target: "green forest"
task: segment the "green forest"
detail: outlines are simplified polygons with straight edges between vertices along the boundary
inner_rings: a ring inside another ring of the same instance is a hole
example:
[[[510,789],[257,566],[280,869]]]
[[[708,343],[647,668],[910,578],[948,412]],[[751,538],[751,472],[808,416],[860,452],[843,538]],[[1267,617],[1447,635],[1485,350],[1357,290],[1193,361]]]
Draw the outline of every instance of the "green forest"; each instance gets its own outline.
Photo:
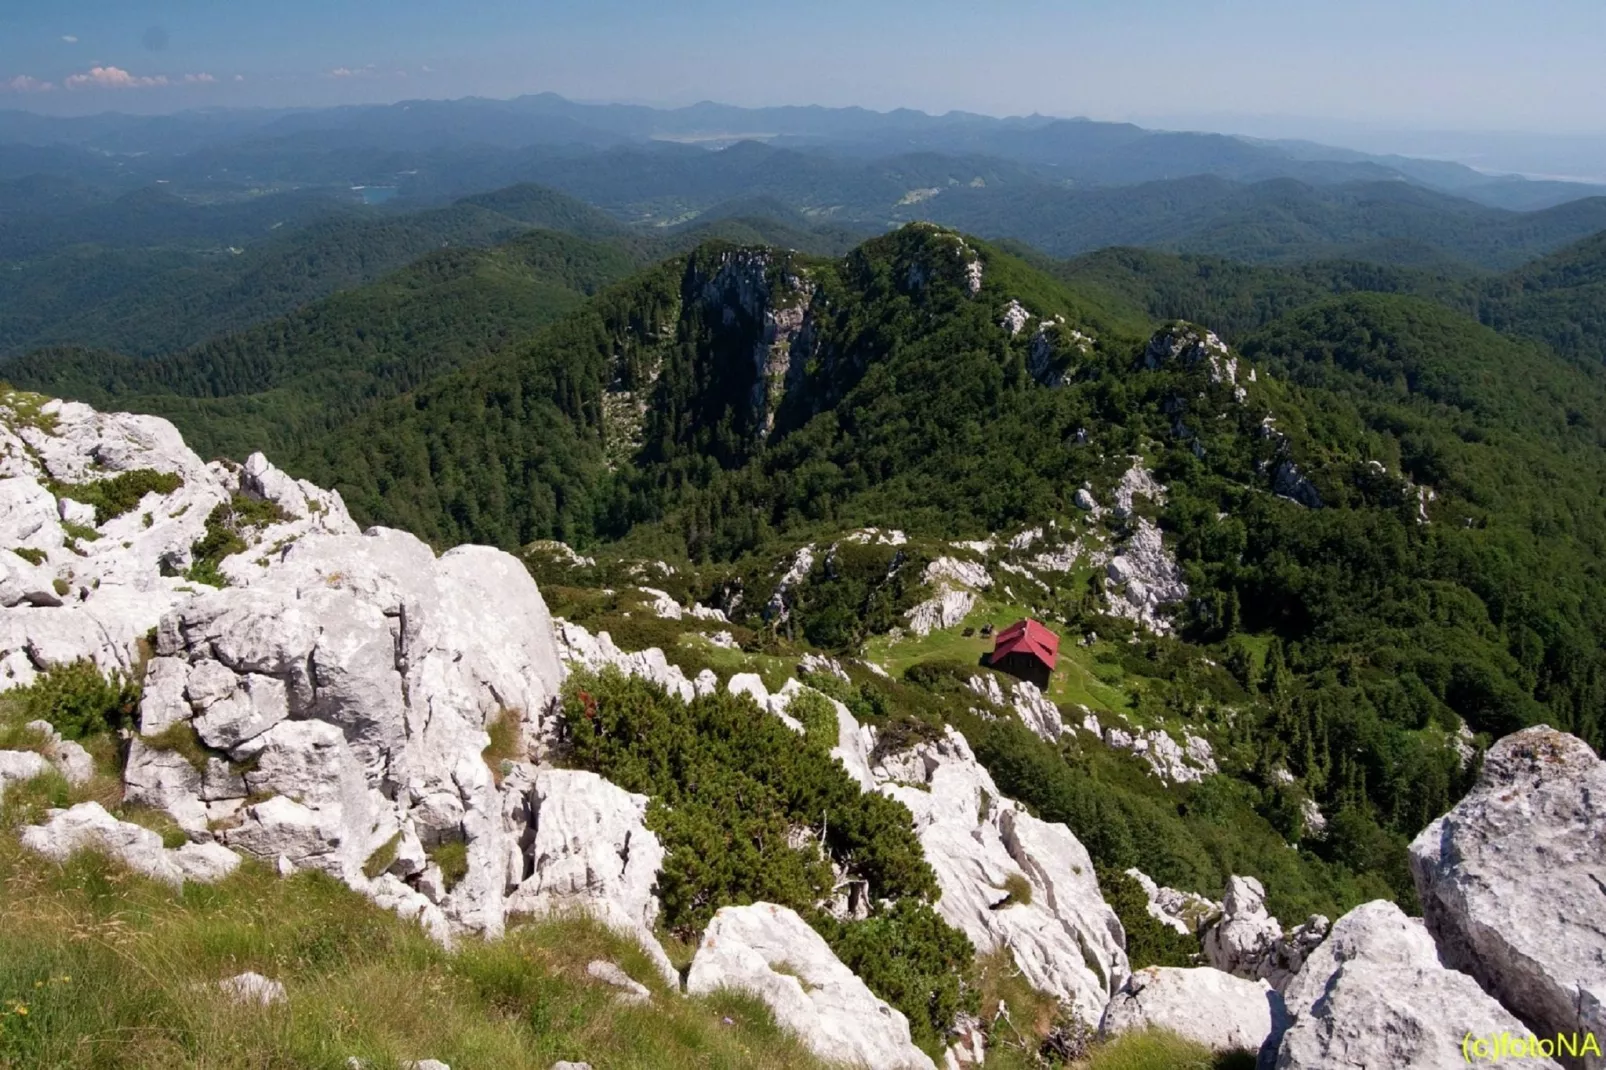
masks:
[[[729,606],[749,648],[857,654],[895,628],[918,595],[917,567],[940,551],[842,558],[809,576],[785,630],[763,613],[767,578],[794,549],[864,526],[901,529],[923,546],[1079,520],[1078,489],[1104,500],[1136,456],[1170,489],[1166,501],[1138,509],[1166,534],[1190,591],[1169,636],[1145,636],[1106,614],[1098,574],[1069,575],[1037,603],[1059,630],[1135,640],[1100,654],[1133,689],[1135,713],[1165,723],[1187,714],[1211,721],[1226,775],[1189,788],[1163,788],[1097,748],[1051,747],[1015,726],[966,723],[957,668],[938,662],[891,683],[857,678],[839,697],[873,724],[960,724],[1003,790],[1076,831],[1110,874],[1136,864],[1162,881],[1215,896],[1230,873],[1260,875],[1286,919],[1384,894],[1412,905],[1403,845],[1465,790],[1475,770],[1453,745],[1464,723],[1477,743],[1544,721],[1606,746],[1606,536],[1606,367],[1595,327],[1606,253],[1595,239],[1500,276],[1340,259],[1268,268],[1211,257],[1114,248],[1071,262],[917,223],[844,250],[844,237],[738,216],[650,240],[537,188],[478,198],[472,209],[538,228],[491,247],[437,250],[398,271],[248,328],[157,358],[57,347],[9,362],[3,374],[19,386],[170,417],[204,456],[265,451],[295,474],[338,489],[360,521],[408,528],[442,548],[472,540],[516,550],[549,538],[620,560],[648,555],[676,565],[681,596]],[[1199,339],[1215,329],[1239,359],[1235,379],[1204,361],[1156,358],[1150,340]],[[762,860],[735,860],[720,880],[804,905],[819,874],[769,872],[785,889],[761,889]],[[591,752],[587,764],[665,800],[681,790],[628,755]],[[615,636],[633,650],[652,643],[694,668],[673,634],[614,617]],[[662,828],[687,866],[709,834],[686,812]],[[691,891],[665,903],[691,926],[703,916]],[[591,603],[561,585],[549,597],[565,613]],[[1328,815],[1325,835],[1305,828],[1305,799]],[[686,754],[669,764],[746,762],[747,757]],[[1017,333],[1005,326],[1013,303],[1031,315]],[[729,719],[734,709],[694,707],[690,716]],[[939,931],[927,970],[948,962]],[[650,694],[615,704],[650,713]]]

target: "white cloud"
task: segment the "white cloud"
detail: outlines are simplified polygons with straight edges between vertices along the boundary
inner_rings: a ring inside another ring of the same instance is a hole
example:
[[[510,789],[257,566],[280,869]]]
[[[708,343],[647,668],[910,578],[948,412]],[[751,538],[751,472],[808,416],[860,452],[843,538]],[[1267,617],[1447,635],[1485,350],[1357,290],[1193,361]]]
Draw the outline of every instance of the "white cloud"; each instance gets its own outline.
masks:
[[[77,36],[68,34],[61,37],[62,41],[68,44],[75,44],[79,43],[79,39]]]
[[[217,79],[209,73],[184,74],[182,81],[187,84],[210,84],[215,83]]]
[[[328,77],[340,79],[366,77],[375,73],[376,65],[371,63],[359,68],[338,67],[326,72]]]
[[[69,76],[65,83],[68,89],[98,88],[125,89],[165,86],[169,84],[165,75],[149,76],[137,76],[115,66],[97,66],[85,73]]]
[[[240,74],[236,74],[233,78],[233,81],[237,83],[241,83],[246,80],[244,76]]]
[[[0,91],[5,91],[19,93],[34,93],[47,92],[56,88],[54,84],[48,81],[42,81],[27,75],[18,75],[8,81],[0,82]]]

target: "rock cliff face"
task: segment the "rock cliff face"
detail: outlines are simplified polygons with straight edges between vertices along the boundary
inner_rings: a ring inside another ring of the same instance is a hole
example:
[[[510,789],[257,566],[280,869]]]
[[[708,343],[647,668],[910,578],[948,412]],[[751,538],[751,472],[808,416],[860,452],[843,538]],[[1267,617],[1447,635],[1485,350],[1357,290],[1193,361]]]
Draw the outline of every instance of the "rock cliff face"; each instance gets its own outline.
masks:
[[[1536,1034],[1591,1033],[1606,1044],[1606,765],[1580,739],[1538,726],[1500,740],[1487,753],[1478,785],[1449,813],[1428,827],[1411,846],[1411,862],[1427,925],[1446,964],[1471,974]],[[1598,1054],[1582,1064],[1592,1068],[1606,1066]]]

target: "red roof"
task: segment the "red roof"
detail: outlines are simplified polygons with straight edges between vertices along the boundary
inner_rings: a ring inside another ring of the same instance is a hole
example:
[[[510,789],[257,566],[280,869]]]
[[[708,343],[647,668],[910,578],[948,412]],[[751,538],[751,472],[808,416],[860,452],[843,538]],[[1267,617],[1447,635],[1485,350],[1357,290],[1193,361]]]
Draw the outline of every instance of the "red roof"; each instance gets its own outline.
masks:
[[[1052,671],[1056,666],[1059,643],[1059,637],[1039,622],[1027,618],[997,633],[992,660],[995,661],[1014,653],[1024,653],[1036,658],[1042,662]]]

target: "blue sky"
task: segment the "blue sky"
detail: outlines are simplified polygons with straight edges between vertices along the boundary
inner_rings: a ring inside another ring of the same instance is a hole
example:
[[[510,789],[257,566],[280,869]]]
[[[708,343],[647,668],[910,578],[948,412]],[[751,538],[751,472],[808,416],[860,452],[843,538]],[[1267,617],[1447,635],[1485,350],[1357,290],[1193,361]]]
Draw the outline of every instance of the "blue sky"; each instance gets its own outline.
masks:
[[[1092,116],[1096,118],[1291,116],[1424,128],[1606,133],[1606,68],[1597,57],[1606,35],[1606,0],[1060,0],[811,0],[584,0],[272,0],[0,0],[0,106],[75,113],[105,110],[156,112],[215,105],[305,105],[553,91],[577,98],[675,104],[710,98],[740,104],[810,103]]]

